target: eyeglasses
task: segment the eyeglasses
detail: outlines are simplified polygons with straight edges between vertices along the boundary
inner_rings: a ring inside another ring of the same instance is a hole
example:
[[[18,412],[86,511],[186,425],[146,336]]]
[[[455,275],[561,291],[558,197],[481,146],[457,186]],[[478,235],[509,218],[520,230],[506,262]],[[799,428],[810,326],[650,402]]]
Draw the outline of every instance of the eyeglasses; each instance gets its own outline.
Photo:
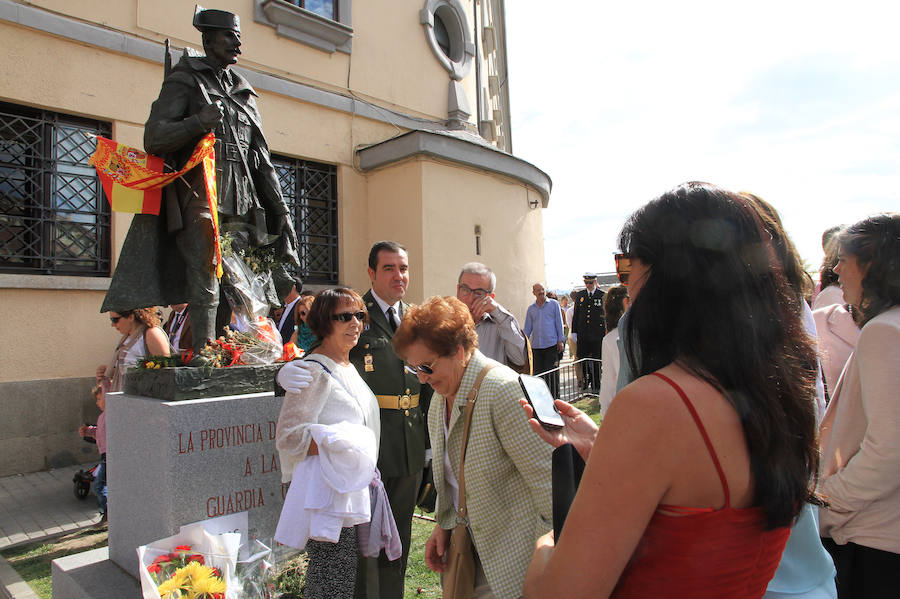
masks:
[[[362,311],[357,312],[347,312],[336,314],[331,315],[331,319],[334,321],[349,322],[355,317],[361,323],[365,321],[366,314]]]
[[[112,324],[117,324],[121,318],[124,318],[121,316],[118,316],[114,317],[110,317],[109,319]]]
[[[426,375],[430,375],[434,374],[433,366],[437,359],[428,365],[421,365],[415,366],[405,365],[405,370],[409,373],[413,375],[417,375],[418,373],[422,373]]]
[[[459,294],[465,297],[469,296],[470,294],[475,296],[477,298],[482,298],[489,294],[489,291],[481,288],[477,288],[473,289],[464,284],[458,284],[458,290]]]
[[[617,253],[614,256],[617,276],[622,285],[627,286],[631,269],[631,258],[629,254]]]

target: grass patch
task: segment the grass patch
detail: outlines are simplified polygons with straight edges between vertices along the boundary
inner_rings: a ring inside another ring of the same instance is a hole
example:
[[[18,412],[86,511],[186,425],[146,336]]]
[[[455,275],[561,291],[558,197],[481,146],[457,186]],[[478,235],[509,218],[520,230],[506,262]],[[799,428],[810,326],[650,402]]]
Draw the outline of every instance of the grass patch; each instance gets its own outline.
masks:
[[[42,599],[52,599],[51,562],[55,559],[106,546],[108,541],[107,529],[94,528],[85,529],[56,539],[52,541],[20,546],[0,552],[3,557],[18,574],[34,591]]]
[[[600,425],[602,418],[598,396],[588,396],[571,404],[583,411],[594,420],[597,425]]]
[[[411,545],[405,581],[405,599],[416,598],[438,598],[442,597],[439,574],[431,571],[427,566],[424,559],[425,543],[434,529],[435,523],[430,521],[414,517],[412,523]]]

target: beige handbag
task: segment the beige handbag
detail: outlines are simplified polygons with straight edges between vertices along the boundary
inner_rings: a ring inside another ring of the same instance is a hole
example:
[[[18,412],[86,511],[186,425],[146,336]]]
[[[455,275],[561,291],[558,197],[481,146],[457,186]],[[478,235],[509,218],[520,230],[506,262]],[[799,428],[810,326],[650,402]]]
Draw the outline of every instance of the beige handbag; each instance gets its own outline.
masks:
[[[475,586],[475,566],[473,545],[468,526],[465,488],[464,465],[473,411],[480,386],[487,373],[498,364],[492,363],[485,366],[478,375],[467,397],[465,421],[463,434],[459,472],[457,476],[459,488],[457,518],[457,523],[452,532],[447,557],[446,566],[442,579],[442,589],[443,599],[468,599],[472,597]]]

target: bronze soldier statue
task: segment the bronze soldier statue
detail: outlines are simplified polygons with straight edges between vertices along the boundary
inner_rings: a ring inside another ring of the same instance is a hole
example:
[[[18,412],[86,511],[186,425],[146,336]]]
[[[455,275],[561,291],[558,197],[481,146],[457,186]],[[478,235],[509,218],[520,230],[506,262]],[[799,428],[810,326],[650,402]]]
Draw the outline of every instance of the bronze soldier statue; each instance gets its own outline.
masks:
[[[192,24],[201,32],[205,56],[190,56],[188,51],[166,77],[145,126],[144,143],[146,152],[163,157],[169,169],[181,168],[203,135],[215,131],[216,176],[220,230],[231,234],[234,249],[272,245],[282,260],[297,265],[296,238],[290,213],[284,201],[262,129],[254,91],[245,78],[229,69],[241,53],[240,18],[227,11],[197,9]],[[144,306],[189,303],[195,355],[228,323],[230,312],[224,299],[220,305],[220,286],[215,274],[213,224],[201,164],[165,188],[161,216],[135,215],[101,311],[120,311]]]

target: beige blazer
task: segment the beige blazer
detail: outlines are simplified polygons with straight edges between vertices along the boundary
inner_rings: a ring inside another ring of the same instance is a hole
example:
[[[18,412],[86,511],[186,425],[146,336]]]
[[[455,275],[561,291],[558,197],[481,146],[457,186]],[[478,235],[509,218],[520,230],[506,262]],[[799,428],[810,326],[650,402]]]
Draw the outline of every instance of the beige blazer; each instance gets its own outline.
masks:
[[[523,396],[515,371],[500,364],[490,371],[482,382],[472,419],[465,468],[466,501],[473,540],[492,592],[497,599],[513,599],[521,596],[525,575],[537,538],[552,529],[551,492],[551,447],[540,439],[529,427],[526,416],[517,400]],[[465,399],[478,374],[489,359],[476,350],[464,373],[453,405],[446,447],[444,437],[443,416],[445,409],[444,397],[435,392],[428,415],[428,423],[433,455],[433,474],[438,496],[435,515],[438,523],[444,529],[452,529],[456,523],[456,513],[450,489],[444,478],[444,452],[448,453],[454,473],[458,472],[463,429],[465,421]]]
[[[827,409],[820,428],[820,444],[823,451],[820,466],[820,490],[830,504],[829,508],[820,508],[820,533],[835,540],[840,545],[848,542],[900,554],[900,306],[895,306],[871,320],[864,326]]]

